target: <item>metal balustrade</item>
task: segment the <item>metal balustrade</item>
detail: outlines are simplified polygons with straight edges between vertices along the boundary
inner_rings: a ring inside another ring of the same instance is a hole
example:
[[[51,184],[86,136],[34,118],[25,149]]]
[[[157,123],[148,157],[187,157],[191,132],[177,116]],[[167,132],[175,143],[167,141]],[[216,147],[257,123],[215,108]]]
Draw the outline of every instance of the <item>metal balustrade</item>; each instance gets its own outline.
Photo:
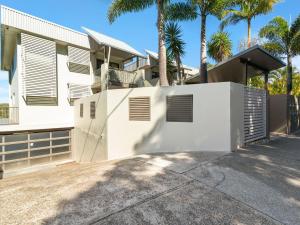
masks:
[[[4,170],[18,169],[35,165],[63,160],[71,158],[71,137],[70,130],[58,130],[54,131],[32,132],[22,133],[18,133],[6,135],[0,135],[0,170],[6,171]]]

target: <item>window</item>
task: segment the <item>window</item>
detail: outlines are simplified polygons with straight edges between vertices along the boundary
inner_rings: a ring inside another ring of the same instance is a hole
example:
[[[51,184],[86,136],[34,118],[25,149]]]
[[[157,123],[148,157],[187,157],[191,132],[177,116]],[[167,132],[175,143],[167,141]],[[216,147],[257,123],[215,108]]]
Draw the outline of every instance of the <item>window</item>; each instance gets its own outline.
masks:
[[[132,121],[150,121],[151,116],[150,113],[150,97],[136,97],[132,98],[129,98],[129,120]]]
[[[167,118],[166,118],[168,122],[193,122],[193,95],[175,95],[173,96],[167,96]]]
[[[91,101],[93,102],[90,102],[90,118],[93,119],[95,118],[96,108],[95,101]]]
[[[83,104],[81,102],[80,107],[80,116],[82,119],[83,115]]]
[[[68,46],[68,61],[69,71],[72,72],[84,74],[90,75],[90,54],[89,50],[85,50],[83,49],[70,46]]]

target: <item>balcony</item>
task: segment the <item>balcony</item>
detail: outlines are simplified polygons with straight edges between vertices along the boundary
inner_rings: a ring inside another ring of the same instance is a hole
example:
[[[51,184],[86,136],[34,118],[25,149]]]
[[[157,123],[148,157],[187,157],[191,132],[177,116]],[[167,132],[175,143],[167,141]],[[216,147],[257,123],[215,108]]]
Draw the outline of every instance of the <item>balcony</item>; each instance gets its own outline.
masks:
[[[18,124],[19,122],[19,109],[18,107],[0,106],[0,125],[7,125]]]
[[[133,72],[123,70],[115,69],[110,68],[107,73],[107,76],[103,79],[105,79],[104,83],[103,80],[102,82],[100,76],[95,76],[94,78],[94,82],[92,86],[93,92],[96,93],[102,90],[109,89],[131,88],[136,87],[140,87],[144,86],[144,80],[140,75],[139,77],[137,71]]]

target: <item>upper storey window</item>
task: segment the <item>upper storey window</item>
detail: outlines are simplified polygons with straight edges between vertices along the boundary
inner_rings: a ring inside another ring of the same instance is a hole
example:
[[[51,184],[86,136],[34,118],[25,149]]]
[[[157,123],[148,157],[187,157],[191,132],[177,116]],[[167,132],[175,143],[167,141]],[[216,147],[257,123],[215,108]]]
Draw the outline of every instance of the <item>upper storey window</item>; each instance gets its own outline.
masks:
[[[90,52],[87,50],[82,49],[70,46],[68,46],[68,63],[69,69],[72,73],[73,72],[85,74],[90,74]]]

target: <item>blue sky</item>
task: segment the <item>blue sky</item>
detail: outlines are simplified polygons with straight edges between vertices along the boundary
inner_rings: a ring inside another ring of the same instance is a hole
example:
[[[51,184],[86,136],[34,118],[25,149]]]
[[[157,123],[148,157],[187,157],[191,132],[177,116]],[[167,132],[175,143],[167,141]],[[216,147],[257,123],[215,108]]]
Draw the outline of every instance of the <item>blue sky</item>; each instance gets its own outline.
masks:
[[[157,38],[157,33],[155,25],[156,21],[156,9],[153,7],[138,13],[129,13],[119,17],[115,23],[109,24],[106,16],[111,0],[42,0],[0,0],[0,4],[5,5],[59,24],[81,31],[81,25],[122,40],[128,43],[141,52],[145,49],[156,51],[158,43]],[[180,23],[183,31],[183,37],[186,43],[186,54],[183,59],[183,63],[196,67],[200,65],[200,20]],[[260,28],[267,22],[276,16],[281,16],[289,20],[290,16],[293,20],[300,12],[300,0],[284,0],[275,6],[272,12],[267,15],[259,16],[253,21],[252,30],[252,35],[256,36]],[[246,24],[242,22],[237,25],[231,26],[226,29],[229,33],[234,45],[234,52],[236,54],[239,41],[246,38]],[[7,77],[0,73],[0,102],[7,101]],[[219,21],[213,17],[209,17],[207,23],[207,34],[208,38],[218,29]],[[294,60],[294,64],[298,64],[300,69],[300,57]]]

